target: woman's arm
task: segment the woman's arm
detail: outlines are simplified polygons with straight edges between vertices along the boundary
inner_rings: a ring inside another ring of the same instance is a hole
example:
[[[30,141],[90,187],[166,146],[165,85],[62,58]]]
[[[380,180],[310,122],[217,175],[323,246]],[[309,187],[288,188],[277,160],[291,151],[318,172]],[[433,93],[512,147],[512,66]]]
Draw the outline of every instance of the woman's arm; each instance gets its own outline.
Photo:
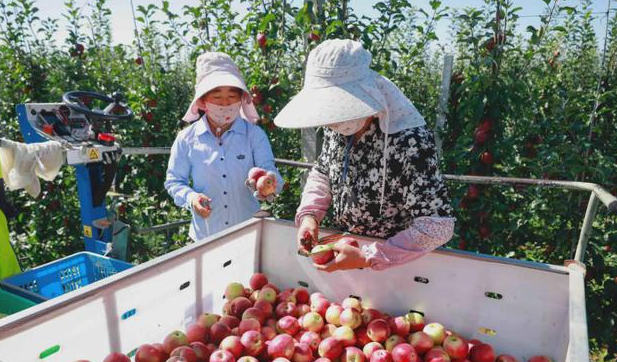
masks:
[[[193,190],[189,185],[189,180],[191,172],[191,166],[189,156],[189,150],[187,146],[186,141],[183,137],[184,133],[182,131],[176,138],[172,146],[169,159],[164,186],[168,193],[173,198],[175,205],[191,210],[191,206],[193,198],[198,196],[198,193]]]
[[[276,178],[276,194],[280,193],[283,187],[285,182],[275,165],[274,157],[271,146],[266,134],[261,128],[255,126],[251,135],[252,139],[251,142],[254,162],[254,166],[274,173]]]
[[[376,270],[381,270],[412,261],[420,257],[444,244],[451,239],[454,229],[455,218],[449,217],[421,217],[415,219],[411,227],[398,233],[394,236],[390,238],[384,243],[373,243],[363,247],[363,251],[372,268]]]
[[[302,218],[308,215],[312,216],[316,219],[317,223],[321,222],[325,216],[330,205],[332,197],[330,187],[330,183],[328,177],[314,168],[309,173],[302,195],[301,202],[297,210],[295,218],[296,227],[300,225]]]

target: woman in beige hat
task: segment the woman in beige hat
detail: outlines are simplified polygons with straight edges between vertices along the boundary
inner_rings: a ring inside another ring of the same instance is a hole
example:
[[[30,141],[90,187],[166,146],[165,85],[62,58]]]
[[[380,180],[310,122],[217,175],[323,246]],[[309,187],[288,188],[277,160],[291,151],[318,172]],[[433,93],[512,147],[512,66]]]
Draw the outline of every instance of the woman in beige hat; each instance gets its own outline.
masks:
[[[259,201],[266,199],[271,200],[282,188],[284,181],[275,166],[273,153],[265,132],[255,124],[259,118],[239,69],[228,55],[220,52],[207,52],[197,57],[196,70],[195,96],[183,118],[185,122],[195,122],[179,132],[172,147],[166,176],[165,187],[178,206],[184,207],[192,212],[192,222],[189,232],[191,238],[197,241],[233,225],[249,219],[259,208]],[[247,182],[249,172],[263,174],[268,187],[261,187],[257,191],[255,183]]]
[[[412,261],[447,242],[452,236],[455,221],[445,185],[439,172],[433,135],[414,106],[394,84],[370,69],[371,55],[360,43],[349,40],[328,40],[319,45],[309,54],[304,87],[274,119],[278,127],[297,128],[325,126],[323,148],[317,164],[309,174],[296,215],[296,223],[299,228],[297,237],[300,250],[307,253],[312,243],[302,242],[307,240],[318,241],[318,228],[328,209],[332,206],[335,224],[341,229],[356,234],[387,239],[384,243],[374,243],[358,248],[340,243],[335,245],[337,257],[327,265],[315,265],[320,269],[326,271],[369,267],[380,270]]]

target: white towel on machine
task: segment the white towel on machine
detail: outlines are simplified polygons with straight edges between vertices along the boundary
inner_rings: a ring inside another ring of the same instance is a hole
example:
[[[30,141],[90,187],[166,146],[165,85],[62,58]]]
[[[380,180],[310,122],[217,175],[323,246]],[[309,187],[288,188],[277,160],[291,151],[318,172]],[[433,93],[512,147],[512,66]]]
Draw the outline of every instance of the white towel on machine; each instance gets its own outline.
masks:
[[[64,162],[64,157],[61,144],[56,141],[49,141],[40,143],[26,144],[3,139],[0,141],[0,165],[3,171],[5,182],[9,190],[25,189],[31,197],[37,197],[40,192],[40,183],[37,177],[42,178],[47,181],[51,181],[55,178]]]

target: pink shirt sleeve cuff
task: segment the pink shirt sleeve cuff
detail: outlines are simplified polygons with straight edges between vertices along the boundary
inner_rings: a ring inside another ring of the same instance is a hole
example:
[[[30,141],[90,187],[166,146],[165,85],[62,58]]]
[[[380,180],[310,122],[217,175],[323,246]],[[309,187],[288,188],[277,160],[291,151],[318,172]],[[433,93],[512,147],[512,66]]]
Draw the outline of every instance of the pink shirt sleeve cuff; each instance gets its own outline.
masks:
[[[329,178],[325,175],[315,170],[311,170],[308,175],[307,180],[302,195],[300,206],[298,207],[295,219],[296,226],[299,226],[302,218],[308,215],[315,217],[318,222],[321,222],[325,216],[332,200]]]
[[[385,242],[381,243],[376,242],[368,245],[364,245],[362,249],[367,259],[371,264],[371,268],[375,270],[382,270],[418,259],[429,252],[444,244],[451,239],[454,229],[455,218],[447,217],[421,217],[415,219],[411,227],[396,234]]]

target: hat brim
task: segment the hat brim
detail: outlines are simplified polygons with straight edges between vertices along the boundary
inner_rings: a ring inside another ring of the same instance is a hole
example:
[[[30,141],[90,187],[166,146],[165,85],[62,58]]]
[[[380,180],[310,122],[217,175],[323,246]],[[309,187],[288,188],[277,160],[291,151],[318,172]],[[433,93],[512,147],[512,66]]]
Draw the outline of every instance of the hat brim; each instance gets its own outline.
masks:
[[[251,97],[246,85],[242,79],[230,73],[221,73],[217,74],[213,74],[206,77],[197,85],[194,97],[186,113],[182,118],[185,121],[190,122],[199,118],[199,114],[196,105],[197,102],[201,97],[217,87],[228,86],[235,87],[241,89],[246,97],[250,100]]]
[[[360,86],[352,81],[352,83],[322,88],[304,88],[281,110],[274,120],[277,126],[283,128],[306,128],[317,127],[372,116],[381,112],[383,107]]]

